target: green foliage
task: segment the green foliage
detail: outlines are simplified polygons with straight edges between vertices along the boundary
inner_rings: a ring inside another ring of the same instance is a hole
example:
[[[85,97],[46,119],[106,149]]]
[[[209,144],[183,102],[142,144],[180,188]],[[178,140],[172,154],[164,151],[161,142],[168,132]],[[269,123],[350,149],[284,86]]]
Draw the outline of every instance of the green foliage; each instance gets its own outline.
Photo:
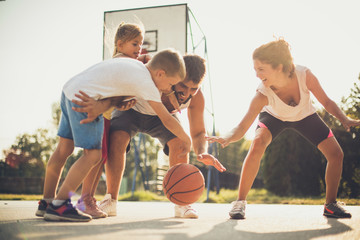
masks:
[[[50,157],[55,148],[57,139],[52,130],[54,129],[49,129],[39,128],[33,134],[25,133],[18,136],[17,137],[14,144],[8,150],[4,150],[5,159],[5,163],[0,165],[0,170],[1,176],[41,177],[43,177],[45,173],[46,163]],[[60,108],[59,103],[54,103],[52,106],[52,116],[54,125],[59,123],[61,111]]]
[[[322,197],[313,197],[301,198],[292,196],[286,197],[281,197],[269,192],[265,189],[251,189],[248,195],[247,202],[250,204],[293,204],[320,205],[324,204],[325,199]],[[237,199],[238,191],[236,190],[225,189],[221,189],[220,194],[210,191],[209,197],[209,201],[206,201],[206,191],[205,189],[202,195],[197,202],[200,203],[220,203],[227,204]],[[147,191],[135,191],[133,196],[130,192],[119,196],[119,201],[169,201],[165,196],[161,195],[157,195],[151,192]],[[42,195],[11,194],[0,194],[0,200],[26,200],[37,201],[42,198]],[[360,205],[360,199],[348,198],[339,198],[338,200],[342,202],[346,203],[346,205]],[[103,195],[95,195],[96,199],[99,201],[103,199]],[[77,201],[78,195],[77,197],[73,197],[73,201]]]
[[[325,182],[324,178],[326,165],[326,160],[320,152],[297,133],[289,131],[284,131],[268,148],[262,161],[265,187],[270,191],[281,196],[289,196],[293,195],[300,196],[319,196],[325,193]],[[352,128],[350,133],[345,131],[339,120],[338,120],[323,109],[318,112],[320,116],[332,130],[344,152],[343,171],[338,193],[339,197],[349,197],[356,198],[360,197],[360,127]],[[360,119],[360,85],[355,83],[348,98],[343,98],[342,102],[345,114],[350,117],[356,119]]]
[[[221,163],[226,167],[228,172],[233,173],[240,174],[243,162],[248,152],[251,142],[243,138],[239,141],[231,144],[225,148],[220,148],[218,157]]]
[[[37,129],[34,134],[28,134],[26,133],[17,137],[15,144],[12,145],[10,149],[4,151],[5,159],[6,168],[11,171],[6,171],[6,176],[38,177],[40,176],[44,176],[45,166],[45,162],[50,156],[50,155],[54,149],[55,139],[51,135],[47,129]]]
[[[130,189],[132,188],[132,181],[134,176],[135,162],[135,148],[134,144],[141,147],[139,149],[140,165],[141,171],[139,167],[136,176],[136,184],[135,188],[144,190],[145,188],[143,182],[143,178],[150,180],[155,179],[156,170],[157,166],[157,156],[160,149],[160,145],[156,141],[156,139],[152,138],[146,134],[142,134],[143,139],[140,145],[139,144],[141,134],[137,134],[133,139],[131,143],[131,147],[130,151],[126,154],[126,164],[124,173],[124,177],[132,180],[128,181],[128,185],[127,188]],[[146,166],[145,163],[145,158],[146,160]]]
[[[281,196],[297,195],[304,196],[318,196],[322,193],[324,189],[322,177],[323,176],[324,168],[321,153],[305,139],[297,133],[291,130],[285,130],[270,144],[263,159],[262,165],[265,188],[274,193]]]
[[[66,161],[62,174],[61,173],[61,178],[65,178],[67,174],[71,167],[75,162],[77,160],[82,156],[83,152],[83,150],[81,149],[76,149],[72,155],[70,155]]]
[[[133,194],[130,192],[123,195],[119,196],[119,201],[165,201],[166,199],[166,197],[157,195],[157,194],[147,191],[135,191]]]
[[[53,125],[57,127],[58,126],[60,122],[61,114],[60,102],[54,102],[51,107],[52,107],[52,115]]]
[[[350,117],[354,119],[360,119],[360,75],[359,74],[359,79],[358,77],[359,82],[355,83],[354,82],[354,86],[351,90],[350,96],[347,97],[342,99],[342,103],[344,107],[346,114]]]

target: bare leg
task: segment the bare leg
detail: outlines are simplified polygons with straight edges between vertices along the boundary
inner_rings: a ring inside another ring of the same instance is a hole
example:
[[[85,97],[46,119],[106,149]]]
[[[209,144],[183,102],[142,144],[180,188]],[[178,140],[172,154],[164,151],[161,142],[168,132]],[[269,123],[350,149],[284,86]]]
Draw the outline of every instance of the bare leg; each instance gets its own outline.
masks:
[[[88,174],[91,169],[100,161],[101,157],[101,149],[93,149],[89,150],[84,148],[83,156],[78,159],[73,165],[70,169],[66,177],[64,182],[60,188],[58,194],[55,199],[60,200],[65,200],[69,198],[69,194],[77,189],[81,183]]]
[[[167,143],[167,144],[169,148],[169,166],[171,167],[179,163],[189,163],[189,154],[181,158],[178,157],[179,155],[182,151],[181,146],[183,142],[182,140],[177,137],[172,139]]]
[[[47,164],[46,169],[44,184],[44,190],[43,197],[46,199],[55,198],[56,192],[59,182],[62,171],[64,166],[67,159],[72,153],[74,149],[74,145],[73,140],[68,139],[60,137],[59,142],[56,149],[50,158]]]
[[[242,168],[239,186],[239,193],[238,200],[245,200],[252,186],[257,174],[259,170],[260,164],[261,159],[267,147],[271,142],[272,138],[271,134],[269,130],[265,128],[258,128],[256,132],[254,139],[251,145],[248,153],[244,161]]]
[[[335,137],[330,137],[321,142],[318,146],[318,149],[323,153],[327,160],[327,165],[325,174],[326,190],[326,204],[331,203],[336,201],[337,193],[342,171],[343,161],[343,156],[344,158],[343,152]]]
[[[179,158],[179,154],[182,153],[182,147],[183,141],[177,137],[176,137],[167,142],[167,144],[169,148],[169,167],[171,167],[179,163],[189,163],[189,153]],[[184,218],[198,218],[198,215],[197,211],[192,208],[191,205],[180,206],[175,204],[175,217]]]
[[[84,196],[89,195],[94,196],[95,191],[97,187],[99,180],[103,167],[103,161],[99,161],[99,163],[95,166],[94,166],[86,177],[83,182],[82,189],[82,194],[80,195]],[[100,171],[100,175],[98,174]]]
[[[112,199],[117,200],[121,182],[123,175],[125,167],[126,161],[126,148],[130,141],[130,137],[128,133],[124,131],[115,131],[110,134],[110,140],[108,158],[107,162],[105,165],[106,181],[107,189],[107,193],[111,194]]]
[[[100,164],[95,167],[98,171],[97,170],[97,175],[95,177],[93,185],[90,193],[92,195],[90,196],[95,196],[96,190],[98,185],[100,181],[100,180],[104,167],[103,161],[101,161]]]

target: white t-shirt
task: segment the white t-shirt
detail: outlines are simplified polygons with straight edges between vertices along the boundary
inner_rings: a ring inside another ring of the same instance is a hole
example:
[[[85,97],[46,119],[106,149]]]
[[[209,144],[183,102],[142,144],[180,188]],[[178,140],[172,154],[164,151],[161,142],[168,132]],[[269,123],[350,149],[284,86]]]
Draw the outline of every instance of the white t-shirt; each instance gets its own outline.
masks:
[[[91,97],[97,100],[117,96],[134,96],[140,99],[149,100],[157,102],[161,102],[161,96],[159,91],[152,79],[149,71],[143,63],[137,60],[129,58],[115,58],[106,60],[94,65],[70,79],[63,87],[63,91],[66,97],[70,100],[75,99],[75,93],[79,93],[79,90],[83,91]]]
[[[300,93],[300,100],[299,104],[295,106],[291,106],[285,103],[275,94],[271,88],[265,86],[261,82],[257,89],[257,90],[268,98],[268,105],[264,106],[261,112],[267,112],[273,116],[283,121],[297,121],[301,120],[310,115],[316,112],[316,109],[311,102],[310,93],[306,85],[306,71],[308,70],[305,66],[295,65],[295,72],[298,81]]]

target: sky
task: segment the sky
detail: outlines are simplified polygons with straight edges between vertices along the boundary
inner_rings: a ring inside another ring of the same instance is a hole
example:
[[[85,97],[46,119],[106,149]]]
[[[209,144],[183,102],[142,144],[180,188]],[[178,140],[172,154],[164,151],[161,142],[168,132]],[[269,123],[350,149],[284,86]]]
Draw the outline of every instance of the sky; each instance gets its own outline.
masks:
[[[215,129],[223,135],[237,125],[246,112],[259,82],[253,68],[252,53],[255,48],[278,37],[282,37],[290,43],[295,63],[306,66],[317,76],[322,86],[330,98],[339,103],[343,96],[348,96],[360,73],[360,13],[360,2],[356,0],[335,1],[331,0],[257,0],[187,1],[143,0],[105,0],[99,1],[79,0],[75,1],[69,0],[58,1],[50,0],[0,0],[0,107],[1,111],[0,138],[0,159],[4,149],[8,149],[15,141],[17,135],[28,133],[33,133],[39,128],[51,128],[51,105],[55,102],[59,101],[63,85],[73,76],[103,59],[103,31],[104,11],[111,11],[187,3],[205,35],[207,43],[207,53],[208,75],[204,85],[211,86],[212,94],[205,92],[206,96],[207,109],[213,110],[215,122]],[[211,134],[213,119],[207,111],[206,116],[207,129]],[[250,139],[253,135],[253,125],[245,136]],[[182,119],[186,119],[186,113],[182,112]]]

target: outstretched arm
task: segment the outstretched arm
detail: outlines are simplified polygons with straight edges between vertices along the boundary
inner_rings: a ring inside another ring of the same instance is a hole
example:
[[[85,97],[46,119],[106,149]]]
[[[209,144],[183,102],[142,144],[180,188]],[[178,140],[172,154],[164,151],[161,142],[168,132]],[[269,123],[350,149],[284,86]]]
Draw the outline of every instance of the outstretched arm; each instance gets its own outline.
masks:
[[[334,101],[329,98],[321,86],[317,78],[308,70],[306,73],[306,83],[308,88],[313,94],[319,102],[323,105],[327,112],[328,112],[334,116],[341,122],[344,127],[346,131],[350,131],[350,127],[356,126],[360,126],[360,120],[355,120],[348,117],[347,117]]]
[[[243,137],[254,121],[264,106],[268,104],[268,102],[267,97],[262,94],[258,91],[250,103],[250,106],[247,112],[239,124],[225,137],[207,137],[208,141],[211,142],[217,142],[221,144],[223,148],[224,147],[228,146],[230,143],[238,141]]]

